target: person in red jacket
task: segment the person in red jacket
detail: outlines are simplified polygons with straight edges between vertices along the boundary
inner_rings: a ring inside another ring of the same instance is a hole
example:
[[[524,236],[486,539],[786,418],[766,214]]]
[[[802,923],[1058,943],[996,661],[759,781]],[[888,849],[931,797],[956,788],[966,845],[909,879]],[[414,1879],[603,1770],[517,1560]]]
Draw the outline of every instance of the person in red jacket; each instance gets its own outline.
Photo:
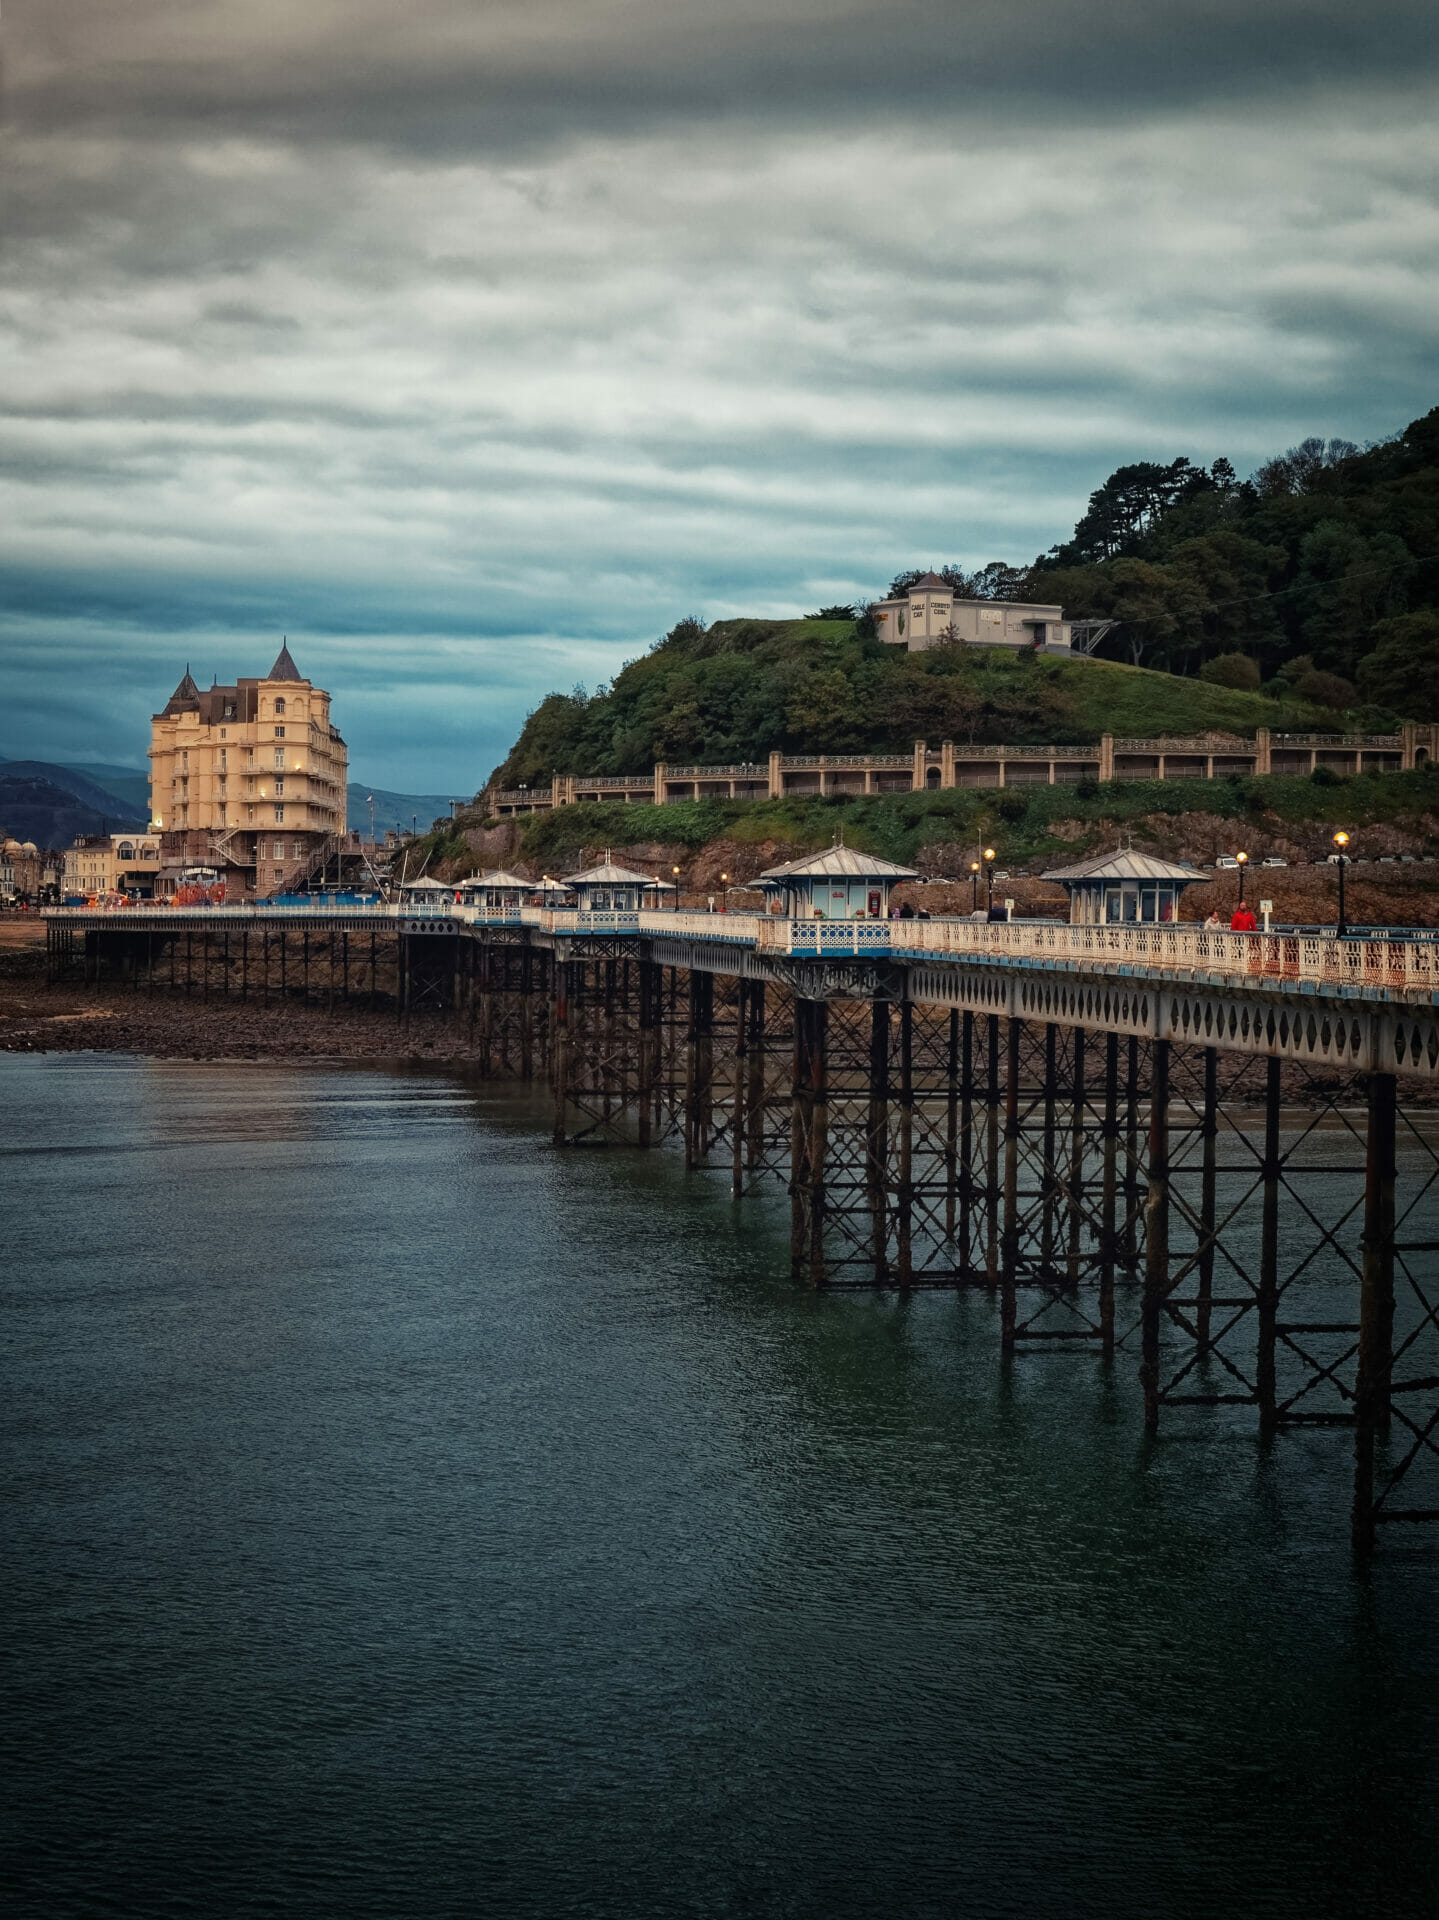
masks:
[[[1249,932],[1258,930],[1255,915],[1242,900],[1238,906],[1230,922],[1230,931]]]

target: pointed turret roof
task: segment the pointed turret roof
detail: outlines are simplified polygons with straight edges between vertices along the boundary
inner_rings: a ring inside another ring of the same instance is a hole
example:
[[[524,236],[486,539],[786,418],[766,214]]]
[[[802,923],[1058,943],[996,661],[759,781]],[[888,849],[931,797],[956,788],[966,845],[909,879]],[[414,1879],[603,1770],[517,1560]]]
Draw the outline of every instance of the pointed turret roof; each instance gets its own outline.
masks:
[[[286,640],[282,645],[279,655],[266,678],[270,681],[284,681],[299,682],[302,678],[290,654]]]
[[[188,710],[197,710],[201,692],[193,678],[188,663],[182,678],[163,710],[163,715],[171,715]]]
[[[933,571],[929,571],[912,583],[907,592],[912,593],[921,589],[938,589],[942,591],[953,591],[952,584]]]

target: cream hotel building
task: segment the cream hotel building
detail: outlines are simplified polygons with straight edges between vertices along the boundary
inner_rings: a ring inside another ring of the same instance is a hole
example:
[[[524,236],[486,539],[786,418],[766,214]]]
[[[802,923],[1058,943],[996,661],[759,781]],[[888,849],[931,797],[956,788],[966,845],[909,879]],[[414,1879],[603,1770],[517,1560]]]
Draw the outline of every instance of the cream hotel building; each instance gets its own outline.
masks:
[[[153,716],[149,754],[151,827],[162,834],[160,891],[186,866],[217,866],[231,893],[274,894],[301,882],[333,846],[346,827],[347,748],[330,719],[330,695],[301,676],[285,644],[267,676],[200,691],[188,669],[161,714]]]

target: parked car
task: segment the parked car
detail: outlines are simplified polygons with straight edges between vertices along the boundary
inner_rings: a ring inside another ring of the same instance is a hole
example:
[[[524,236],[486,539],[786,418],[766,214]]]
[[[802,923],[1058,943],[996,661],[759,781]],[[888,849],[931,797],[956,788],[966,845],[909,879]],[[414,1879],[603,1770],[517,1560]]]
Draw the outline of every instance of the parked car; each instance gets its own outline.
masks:
[[[1285,868],[1288,864],[1286,859],[1276,855],[1265,857],[1261,863],[1264,868]]]
[[[1218,869],[1231,870],[1237,869],[1240,863],[1233,856],[1222,855],[1217,858],[1215,864]]]

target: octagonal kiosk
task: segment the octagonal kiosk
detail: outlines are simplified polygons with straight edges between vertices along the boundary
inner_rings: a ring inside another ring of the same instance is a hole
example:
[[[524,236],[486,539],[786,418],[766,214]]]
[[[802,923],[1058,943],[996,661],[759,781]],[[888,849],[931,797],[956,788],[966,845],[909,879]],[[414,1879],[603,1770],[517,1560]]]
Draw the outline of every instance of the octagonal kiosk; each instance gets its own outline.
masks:
[[[576,896],[579,920],[588,931],[624,931],[637,929],[639,911],[648,898],[656,900],[664,891],[671,890],[666,882],[620,866],[611,860],[607,849],[604,861],[592,868],[565,878],[563,885]]]
[[[819,855],[807,855],[764,872],[755,884],[767,895],[768,911],[795,919],[888,921],[890,892],[900,881],[917,879],[917,870],[837,844]]]
[[[1064,885],[1070,894],[1070,923],[1076,925],[1120,925],[1167,924],[1179,920],[1179,900],[1185,888],[1210,878],[1187,864],[1170,862],[1132,849],[1120,849],[1044,873],[1043,879]]]
[[[916,870],[838,844],[823,853],[789,862],[761,874],[757,884],[766,895],[769,914],[761,928],[760,946],[796,955],[817,956],[889,951],[890,944],[889,902],[892,888],[901,881],[918,878]]]
[[[470,877],[457,884],[465,905],[474,908],[486,921],[519,922],[523,905],[534,888],[534,883],[504,870],[495,870]]]

